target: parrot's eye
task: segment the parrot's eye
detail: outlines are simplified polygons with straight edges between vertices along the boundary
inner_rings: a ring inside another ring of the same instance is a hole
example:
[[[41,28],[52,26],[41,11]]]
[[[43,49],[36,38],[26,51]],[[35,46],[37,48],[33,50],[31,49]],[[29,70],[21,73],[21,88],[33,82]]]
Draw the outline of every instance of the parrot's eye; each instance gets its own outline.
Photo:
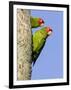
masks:
[[[44,23],[44,22],[40,17],[38,22],[41,27]]]

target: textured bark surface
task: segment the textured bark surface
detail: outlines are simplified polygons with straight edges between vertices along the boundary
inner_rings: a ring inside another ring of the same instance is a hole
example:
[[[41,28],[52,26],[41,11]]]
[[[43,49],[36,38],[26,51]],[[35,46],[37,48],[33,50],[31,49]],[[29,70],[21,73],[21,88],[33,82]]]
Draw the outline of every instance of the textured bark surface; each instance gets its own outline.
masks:
[[[32,39],[31,38],[32,34],[31,30],[30,17],[30,10],[17,9],[17,79],[20,80],[30,80],[31,78],[31,71],[32,57]]]

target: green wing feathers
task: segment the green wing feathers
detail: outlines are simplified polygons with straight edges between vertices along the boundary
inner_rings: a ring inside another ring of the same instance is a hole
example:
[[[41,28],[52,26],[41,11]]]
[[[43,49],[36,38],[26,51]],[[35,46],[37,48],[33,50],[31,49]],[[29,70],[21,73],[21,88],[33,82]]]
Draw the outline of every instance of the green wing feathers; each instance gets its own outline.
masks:
[[[46,40],[43,35],[40,31],[41,30],[39,30],[35,32],[33,36],[33,63],[34,65],[39,55],[45,44]]]
[[[32,60],[33,64],[34,65],[42,50],[45,44],[46,40],[47,37],[51,34],[52,30],[50,27],[45,27],[41,28],[41,29],[36,31],[33,35],[33,62]],[[41,26],[45,23],[44,22],[42,18],[34,17],[29,18],[32,20],[30,20],[31,22],[31,28],[36,28]]]

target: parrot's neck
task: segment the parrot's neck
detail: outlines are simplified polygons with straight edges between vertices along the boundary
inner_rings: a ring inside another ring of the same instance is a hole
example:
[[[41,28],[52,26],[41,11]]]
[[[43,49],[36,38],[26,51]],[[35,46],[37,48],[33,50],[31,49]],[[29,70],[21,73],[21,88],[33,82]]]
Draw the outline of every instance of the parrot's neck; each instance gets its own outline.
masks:
[[[49,36],[48,35],[45,30],[41,30],[41,32],[40,32],[45,39]]]

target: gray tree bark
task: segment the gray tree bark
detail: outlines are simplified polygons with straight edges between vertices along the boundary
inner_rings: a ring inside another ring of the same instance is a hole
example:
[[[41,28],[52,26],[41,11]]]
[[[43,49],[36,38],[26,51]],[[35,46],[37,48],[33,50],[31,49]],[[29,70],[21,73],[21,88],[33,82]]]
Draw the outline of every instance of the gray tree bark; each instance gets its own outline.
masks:
[[[30,20],[30,10],[18,9],[17,10],[17,79],[20,80],[30,80],[31,78],[31,72],[32,58],[32,38],[31,40],[32,34]]]

